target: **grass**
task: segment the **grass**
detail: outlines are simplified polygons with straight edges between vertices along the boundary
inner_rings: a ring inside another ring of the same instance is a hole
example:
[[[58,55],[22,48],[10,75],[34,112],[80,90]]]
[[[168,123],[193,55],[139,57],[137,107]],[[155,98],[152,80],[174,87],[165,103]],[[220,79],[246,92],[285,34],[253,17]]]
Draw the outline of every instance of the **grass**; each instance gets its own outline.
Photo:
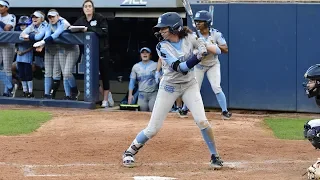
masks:
[[[0,113],[0,135],[14,135],[27,134],[32,132],[39,128],[42,124],[42,123],[46,122],[52,118],[51,114],[47,112],[38,111],[32,110],[1,110]]]
[[[295,118],[297,119],[289,118],[265,118],[264,121],[272,130],[275,136],[280,139],[297,140],[303,140],[304,138],[303,132],[304,128],[304,124],[311,118]]]

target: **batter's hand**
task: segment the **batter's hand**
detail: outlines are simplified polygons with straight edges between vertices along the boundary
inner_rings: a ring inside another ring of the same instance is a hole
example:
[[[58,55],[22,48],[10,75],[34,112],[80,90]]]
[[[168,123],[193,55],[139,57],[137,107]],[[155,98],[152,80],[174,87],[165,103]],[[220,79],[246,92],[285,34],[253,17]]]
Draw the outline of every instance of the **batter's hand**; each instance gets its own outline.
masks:
[[[198,39],[199,44],[198,49],[199,52],[197,53],[203,56],[206,56],[207,54],[206,42],[205,39],[201,38],[198,38]]]
[[[44,46],[45,45],[45,41],[44,40],[40,40],[42,41],[39,41],[33,44],[33,47],[37,47]]]
[[[133,98],[134,98],[132,94],[129,94],[128,99],[128,104],[131,104],[133,100]]]

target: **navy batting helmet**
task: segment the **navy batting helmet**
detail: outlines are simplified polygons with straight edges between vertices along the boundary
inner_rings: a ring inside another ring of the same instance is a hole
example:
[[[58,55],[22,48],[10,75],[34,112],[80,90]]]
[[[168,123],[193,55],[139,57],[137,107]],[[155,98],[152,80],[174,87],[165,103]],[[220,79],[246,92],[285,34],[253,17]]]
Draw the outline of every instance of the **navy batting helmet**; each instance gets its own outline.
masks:
[[[316,102],[319,107],[320,105],[320,64],[316,64],[308,68],[309,69],[305,72],[304,77],[306,78],[306,82],[303,83],[303,85],[305,88],[306,94],[307,94],[309,98],[314,97],[316,97]]]
[[[30,17],[26,16],[21,16],[18,21],[18,25],[30,25],[31,24],[31,20]]]
[[[183,28],[183,21],[181,17],[178,13],[174,12],[169,12],[162,14],[158,19],[158,21],[157,25],[153,27],[153,31],[155,32],[155,36],[158,38],[161,38],[161,34],[159,32],[160,29],[166,27],[168,27],[170,32],[174,34],[176,34],[180,32]]]
[[[202,11],[198,11],[195,15],[194,20],[197,21],[203,21],[207,23],[209,25],[210,25],[212,21],[211,16],[211,15],[208,11],[204,10],[200,10]]]

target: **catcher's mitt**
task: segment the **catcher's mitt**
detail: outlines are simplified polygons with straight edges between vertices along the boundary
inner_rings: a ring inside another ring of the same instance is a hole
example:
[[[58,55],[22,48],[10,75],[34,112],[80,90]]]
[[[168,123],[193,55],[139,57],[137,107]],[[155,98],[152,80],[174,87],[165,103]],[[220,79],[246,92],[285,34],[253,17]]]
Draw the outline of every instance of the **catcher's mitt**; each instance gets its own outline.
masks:
[[[308,179],[311,180],[320,180],[320,158],[318,158],[317,162],[309,167],[307,170]]]

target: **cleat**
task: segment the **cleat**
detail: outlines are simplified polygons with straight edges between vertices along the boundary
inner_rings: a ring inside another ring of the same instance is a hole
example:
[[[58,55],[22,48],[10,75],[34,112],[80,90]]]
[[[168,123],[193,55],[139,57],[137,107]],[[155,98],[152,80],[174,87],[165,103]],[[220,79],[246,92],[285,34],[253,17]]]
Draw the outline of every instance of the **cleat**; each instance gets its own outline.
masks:
[[[80,92],[79,90],[76,94],[72,94],[69,98],[71,98],[68,100],[73,100],[77,101],[80,94]]]
[[[63,100],[72,100],[71,96],[64,96]]]
[[[43,99],[52,99],[52,96],[48,94],[45,94],[43,97]]]
[[[179,109],[178,111],[179,113],[180,118],[188,118],[188,114],[187,116],[188,110]]]
[[[108,101],[103,100],[101,106],[103,108],[105,108],[109,106]]]
[[[130,168],[135,166],[134,156],[131,152],[127,151],[125,151],[123,155],[123,165],[124,167],[128,167]]]
[[[214,170],[218,170],[222,168],[223,166],[223,161],[219,158],[221,157],[214,155],[216,154],[212,154],[211,156],[210,167],[214,169]]]
[[[231,118],[232,114],[232,113],[228,111],[224,111],[220,114],[222,115],[222,119],[225,120],[229,120]]]
[[[28,93],[27,98],[34,98],[35,97],[33,93]]]
[[[27,98],[29,94],[28,92],[23,92],[23,93],[22,97]]]

